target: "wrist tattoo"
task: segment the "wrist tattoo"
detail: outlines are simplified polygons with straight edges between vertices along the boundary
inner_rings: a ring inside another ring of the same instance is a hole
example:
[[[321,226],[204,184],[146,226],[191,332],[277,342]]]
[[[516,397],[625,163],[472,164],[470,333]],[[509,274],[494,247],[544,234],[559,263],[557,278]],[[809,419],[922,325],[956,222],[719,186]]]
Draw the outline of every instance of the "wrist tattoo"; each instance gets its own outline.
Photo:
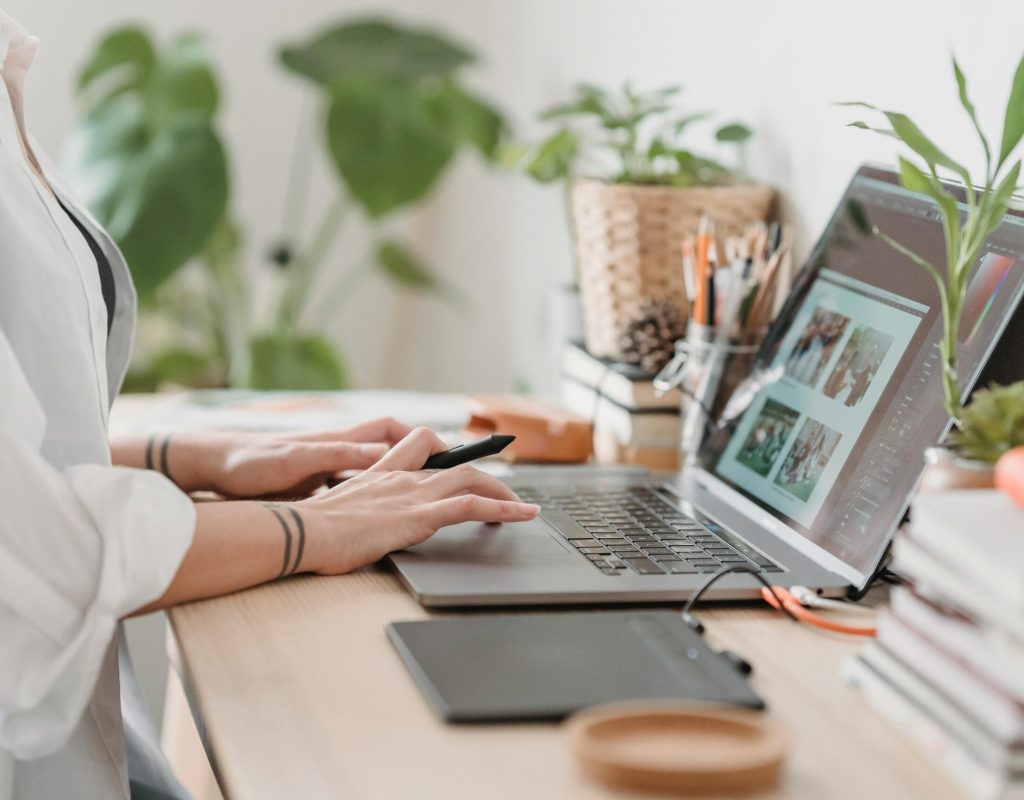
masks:
[[[292,575],[299,571],[304,548],[305,534],[304,522],[298,512],[293,508],[271,503],[263,504],[276,518],[284,534],[284,549],[282,569],[276,577],[280,578]],[[295,544],[293,557],[293,533]]]
[[[155,456],[159,434],[154,433],[148,439],[145,452],[145,469],[158,470],[170,480],[174,480],[170,472],[168,464],[168,457],[169,445],[172,438],[172,434],[165,434],[159,446],[159,458],[158,463]]]

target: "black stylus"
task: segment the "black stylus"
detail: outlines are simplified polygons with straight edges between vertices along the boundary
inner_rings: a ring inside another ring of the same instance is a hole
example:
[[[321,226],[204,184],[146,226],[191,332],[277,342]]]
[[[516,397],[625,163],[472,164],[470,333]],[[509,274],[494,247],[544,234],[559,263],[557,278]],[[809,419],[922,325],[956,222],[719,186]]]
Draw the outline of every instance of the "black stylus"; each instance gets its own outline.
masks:
[[[517,438],[512,435],[491,435],[477,441],[463,444],[442,452],[430,456],[421,469],[447,469],[481,458],[499,453]]]

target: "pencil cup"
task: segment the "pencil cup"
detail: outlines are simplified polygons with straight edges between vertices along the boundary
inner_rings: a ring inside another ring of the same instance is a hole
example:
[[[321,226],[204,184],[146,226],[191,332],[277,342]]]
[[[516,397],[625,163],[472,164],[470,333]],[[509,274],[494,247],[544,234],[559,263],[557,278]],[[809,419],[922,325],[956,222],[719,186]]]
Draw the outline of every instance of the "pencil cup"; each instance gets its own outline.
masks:
[[[679,386],[683,395],[682,406],[683,421],[680,447],[684,464],[694,463],[707,432],[719,417],[729,398],[740,382],[749,372],[754,362],[767,329],[743,330],[738,336],[728,337],[717,328],[690,322],[686,338],[676,342],[674,357],[654,381],[655,387],[662,391]]]

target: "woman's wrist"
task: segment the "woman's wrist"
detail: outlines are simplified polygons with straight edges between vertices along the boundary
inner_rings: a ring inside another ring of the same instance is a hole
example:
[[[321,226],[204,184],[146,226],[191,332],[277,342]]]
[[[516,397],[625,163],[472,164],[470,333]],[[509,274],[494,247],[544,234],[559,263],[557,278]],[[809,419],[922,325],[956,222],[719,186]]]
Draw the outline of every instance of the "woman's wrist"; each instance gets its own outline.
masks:
[[[186,433],[156,432],[151,434],[143,434],[120,437],[111,441],[111,457],[114,465],[157,471],[164,475],[184,491],[189,492],[213,489],[217,473],[224,468],[223,448],[219,447],[202,434]]]
[[[192,544],[170,585],[162,597],[135,613],[145,613],[183,603],[227,594],[300,573],[320,571],[324,549],[321,542],[310,529],[310,515],[296,504],[253,501],[215,501],[196,504],[196,527]]]

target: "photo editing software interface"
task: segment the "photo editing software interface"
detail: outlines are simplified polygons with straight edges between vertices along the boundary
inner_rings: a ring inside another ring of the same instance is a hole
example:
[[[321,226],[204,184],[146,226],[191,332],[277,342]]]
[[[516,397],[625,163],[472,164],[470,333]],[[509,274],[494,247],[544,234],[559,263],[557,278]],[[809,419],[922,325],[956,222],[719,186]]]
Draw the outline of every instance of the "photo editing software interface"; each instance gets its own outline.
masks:
[[[939,440],[949,420],[943,407],[939,345],[942,329],[938,290],[923,268],[896,252],[885,240],[871,233],[875,227],[940,266],[944,264],[943,233],[935,206],[928,200],[862,171],[854,180],[810,262],[816,279],[804,285],[801,301],[788,306],[786,333],[763,354],[759,374],[763,383],[743,412],[711,441],[709,466],[713,474],[863,575],[871,571],[881,556],[893,525],[919,478],[924,449]],[[960,375],[972,378],[980,371],[995,339],[1023,291],[1024,218],[1009,217],[985,246],[969,281],[959,337]]]

